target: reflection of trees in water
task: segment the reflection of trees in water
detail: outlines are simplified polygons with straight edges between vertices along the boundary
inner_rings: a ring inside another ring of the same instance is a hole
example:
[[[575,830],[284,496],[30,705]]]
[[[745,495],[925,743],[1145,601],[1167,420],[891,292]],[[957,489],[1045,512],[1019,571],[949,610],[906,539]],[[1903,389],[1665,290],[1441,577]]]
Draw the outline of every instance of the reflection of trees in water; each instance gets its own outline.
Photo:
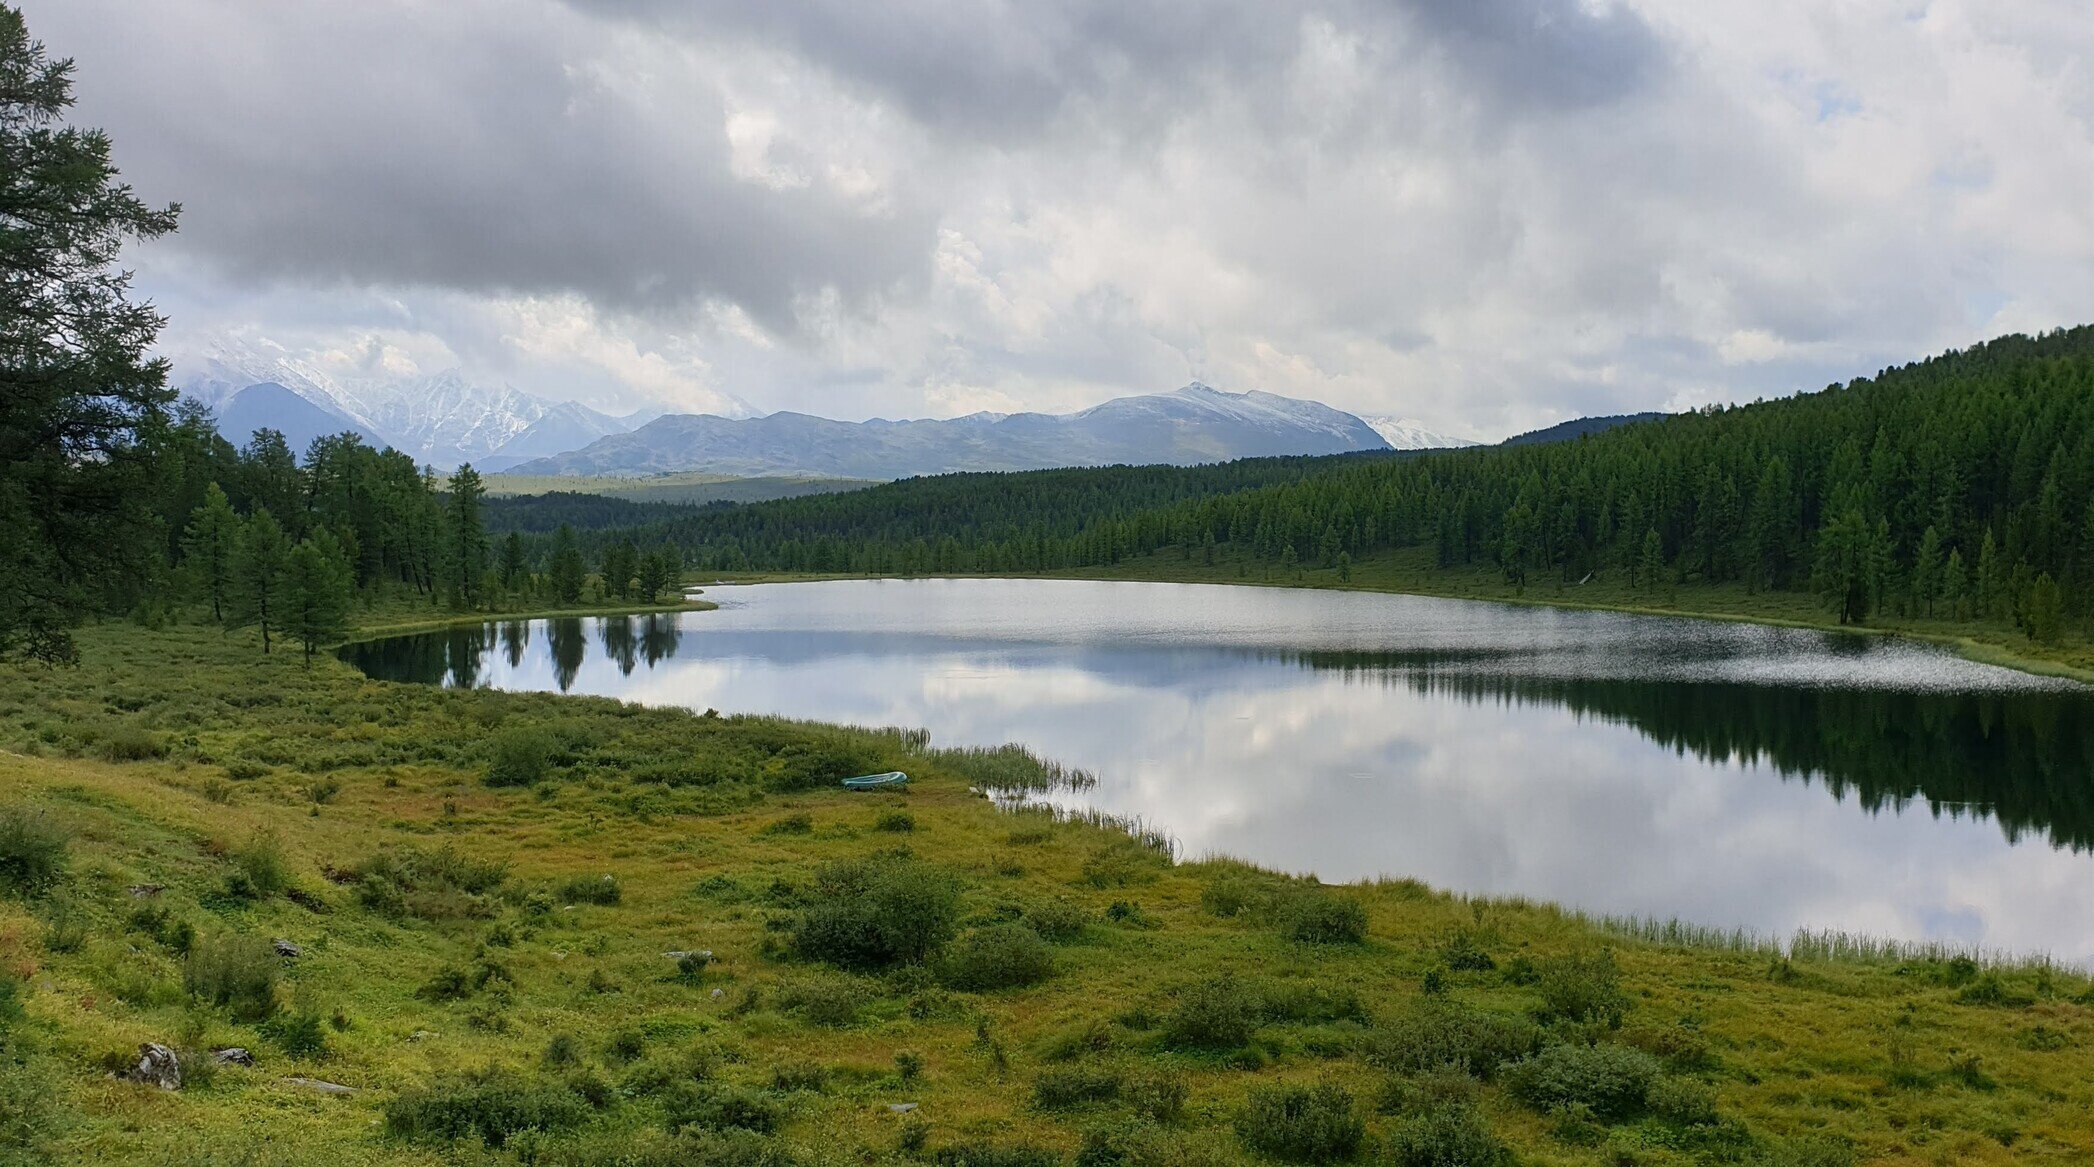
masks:
[[[506,661],[511,669],[519,668],[529,641],[529,621],[512,620],[501,623],[500,637]]]
[[[622,675],[630,676],[636,667],[638,659],[638,646],[633,619],[628,616],[607,616],[600,619],[600,634],[606,656],[617,664]]]
[[[546,623],[556,685],[562,693],[570,690],[586,654],[586,640],[581,619],[576,617],[550,619]]]
[[[2075,692],[1951,693],[1781,687],[1749,684],[1546,678],[1438,671],[1420,654],[1316,654],[1299,658],[1314,667],[1404,684],[1416,691],[1477,702],[1510,701],[1566,707],[1581,715],[1630,726],[1657,742],[1711,762],[1765,763],[1786,777],[1821,783],[1841,800],[1851,796],[1868,811],[1901,810],[1910,800],[1925,799],[1934,815],[1990,814],[2012,842],[2035,830],[2059,847],[2094,851],[2094,697]]]
[[[444,635],[451,684],[455,687],[470,689],[477,685],[483,658],[495,627],[489,623],[448,628]]]
[[[655,613],[643,617],[641,623],[641,651],[647,663],[652,666],[674,655],[680,645],[680,619],[674,614]]]

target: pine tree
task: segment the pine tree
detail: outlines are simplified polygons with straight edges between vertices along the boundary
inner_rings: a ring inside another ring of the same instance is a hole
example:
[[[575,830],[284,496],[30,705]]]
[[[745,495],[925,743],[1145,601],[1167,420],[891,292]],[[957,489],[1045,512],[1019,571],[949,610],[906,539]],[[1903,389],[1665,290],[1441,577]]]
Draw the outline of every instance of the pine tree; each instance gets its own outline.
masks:
[[[2062,591],[2048,573],[2042,573],[2031,584],[2022,603],[2024,625],[2031,639],[2044,644],[2055,644],[2060,637],[2064,616],[2064,601]]]
[[[1992,531],[1988,527],[1984,534],[1977,566],[1974,593],[1973,615],[1979,618],[1998,618],[2008,615],[2007,574]]]
[[[1828,519],[1819,535],[1813,579],[1816,589],[1844,624],[1865,623],[1880,591],[1888,535],[1886,526],[1880,522],[1872,528],[1857,506],[1849,505]]]
[[[173,394],[165,387],[166,363],[148,355],[163,321],[150,305],[130,302],[130,274],[116,265],[123,244],[172,232],[179,207],[149,208],[118,181],[106,134],[59,123],[72,101],[72,62],[50,59],[15,7],[0,5],[0,656],[68,663],[78,655],[69,631],[112,584],[141,579],[160,561],[166,535],[156,528],[153,436],[165,430]]]
[[[586,576],[586,567],[577,545],[572,528],[563,522],[554,536],[554,548],[549,567],[549,581],[557,603],[570,606],[579,603]]]
[[[285,634],[302,644],[307,668],[319,646],[340,638],[347,630],[353,587],[353,574],[338,542],[322,527],[287,553],[282,573],[282,627]]]
[[[1646,592],[1656,590],[1666,573],[1662,536],[1655,528],[1650,528],[1645,535],[1636,567],[1636,577],[1639,587]]]
[[[446,566],[446,583],[454,608],[467,609],[478,607],[483,600],[482,579],[486,569],[488,546],[482,515],[485,490],[481,477],[469,463],[460,466],[451,478],[447,530],[448,548]]]
[[[213,622],[223,623],[225,603],[230,585],[232,565],[240,521],[223,490],[214,481],[207,488],[203,504],[196,508],[184,533],[182,545],[186,565],[195,584],[210,604]]]
[[[513,592],[520,584],[528,572],[523,541],[519,532],[511,531],[503,541],[500,559],[500,576],[503,587]]]
[[[283,576],[289,549],[282,528],[270,512],[259,509],[242,524],[232,560],[226,617],[232,627],[255,625],[260,629],[265,655],[271,651],[272,634],[281,628],[283,616]]]
[[[1951,549],[1942,571],[1939,592],[1941,602],[1952,619],[1961,620],[1967,618],[1969,601],[1969,575],[1960,549]]]
[[[1931,525],[1926,528],[1916,552],[1910,582],[1913,613],[1931,618],[1935,615],[1935,600],[1941,589],[1942,561],[1942,541],[1938,529]]]

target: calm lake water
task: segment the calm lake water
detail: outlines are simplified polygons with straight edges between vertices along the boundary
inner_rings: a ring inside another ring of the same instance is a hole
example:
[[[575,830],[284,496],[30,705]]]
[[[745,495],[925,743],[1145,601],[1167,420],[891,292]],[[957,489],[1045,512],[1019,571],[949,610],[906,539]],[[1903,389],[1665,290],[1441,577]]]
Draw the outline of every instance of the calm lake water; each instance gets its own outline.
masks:
[[[1916,643],[1745,625],[1382,595],[1188,585],[1063,581],[933,580],[811,583],[710,589],[720,611],[665,616],[513,621],[350,647],[343,655],[370,674],[388,679],[595,694],[648,703],[930,729],[935,745],[1019,744],[1098,777],[1095,788],[1054,798],[1144,820],[1176,837],[1186,855],[1225,853],[1335,881],[1394,874],[1465,892],[1526,895],[1582,908],[1776,932],[1825,927],[2094,961],[2094,690],[1970,662]]]

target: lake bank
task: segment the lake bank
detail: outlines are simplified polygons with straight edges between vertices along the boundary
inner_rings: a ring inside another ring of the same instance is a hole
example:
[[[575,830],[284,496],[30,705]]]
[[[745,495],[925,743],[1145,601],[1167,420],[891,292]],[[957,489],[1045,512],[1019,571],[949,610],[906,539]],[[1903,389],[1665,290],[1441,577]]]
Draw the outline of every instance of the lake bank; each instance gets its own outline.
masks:
[[[330,658],[307,669],[209,629],[109,627],[88,630],[80,670],[0,675],[0,781],[71,828],[78,942],[48,948],[53,908],[0,900],[0,932],[69,1123],[59,1160],[206,1162],[267,1136],[277,1163],[427,1164],[480,1150],[383,1130],[392,1099],[495,1066],[554,1104],[577,1074],[613,1084],[604,1106],[557,1110],[574,1121],[535,1145],[541,1162],[576,1163],[611,1153],[670,1155],[671,1097],[641,1070],[711,1049],[709,1080],[775,1115],[763,1144],[804,1164],[893,1156],[904,1125],[888,1105],[915,1102],[930,1151],[986,1142],[1068,1156],[1104,1120],[1135,1162],[1251,1163],[1230,1126],[1252,1090],[1325,1081],[1350,1094],[1371,1138],[1390,1139],[1433,1104],[1412,1099],[1427,1079],[1376,1052],[1430,1001],[1562,1041],[1565,1023],[1530,1020],[1545,998],[1531,971],[1611,949],[1625,1011],[1578,1032],[1649,1058],[1669,1084],[1706,1094],[1714,1113],[1640,1104],[1584,1126],[1566,1125],[1522,1101],[1502,1076],[1464,1088],[1493,1134],[1535,1163],[1739,1161],[1764,1164],[2069,1162],[2094,1152],[2094,1017],[2078,974],[2018,966],[1989,979],[1948,962],[1803,951],[1783,961],[1709,937],[1623,938],[1532,902],[1455,897],[1400,879],[1321,889],[1364,913],[1359,939],[1304,943],[1257,903],[1294,883],[1225,863],[1170,863],[1107,827],[1003,813],[971,793],[971,763],[947,754],[894,757],[919,778],[904,797],[781,790],[712,767],[758,741],[754,770],[808,748],[906,752],[892,736],[564,697],[372,683]],[[791,939],[816,867],[899,847],[959,881],[965,937],[1002,919],[1056,919],[1046,980],[991,992],[947,987],[945,965],[857,974],[795,956]],[[160,886],[156,905],[200,932],[283,936],[306,950],[283,974],[284,1015],[319,1017],[324,1052],[295,1054],[252,1022],[188,1002],[180,957],[131,925],[136,885]],[[428,919],[332,878],[409,847],[505,865],[503,888]],[[103,1078],[101,1058],[164,1040],[253,1048],[258,1069],[225,1068],[172,1095]],[[1255,997],[1233,1048],[1177,1045],[1174,1019],[1231,971]],[[543,727],[555,748],[536,787],[488,785],[490,749],[515,727]],[[1075,1069],[1100,1082],[1178,1081],[1181,1102],[1161,1121],[1120,1096],[1058,1102]],[[228,898],[227,879],[270,839],[288,891]],[[359,1093],[330,1099],[280,1083],[288,1076],[344,1082]],[[696,947],[714,956],[688,980],[661,953]],[[1851,1146],[1845,1159],[1792,1144],[1810,1138]]]

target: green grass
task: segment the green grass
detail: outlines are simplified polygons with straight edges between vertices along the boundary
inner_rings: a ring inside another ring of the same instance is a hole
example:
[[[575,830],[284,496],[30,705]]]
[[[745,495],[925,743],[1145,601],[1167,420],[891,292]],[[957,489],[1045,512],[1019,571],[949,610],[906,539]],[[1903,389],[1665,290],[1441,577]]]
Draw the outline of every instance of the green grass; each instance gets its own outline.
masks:
[[[488,494],[496,496],[541,494],[555,491],[603,495],[638,502],[655,502],[699,505],[714,502],[747,503],[858,489],[878,484],[872,480],[785,476],[738,477],[694,472],[679,472],[633,477],[539,476],[489,474],[484,479]]]
[[[62,1163],[474,1164],[658,1162],[1049,1163],[1248,1164],[1343,1153],[1353,1142],[1340,1091],[1364,1129],[1359,1161],[1502,1140],[1530,1164],[1786,1163],[1790,1140],[1832,1139],[1864,1163],[2082,1163],[2094,1158],[2094,995],[2080,971],[1825,936],[1781,943],[1669,924],[1586,920],[1545,904],[1461,898],[1404,880],[1324,888],[1227,861],[1175,862],[1166,836],[1137,841],[1111,820],[1002,811],[969,787],[1025,767],[1019,754],[940,753],[919,735],[641,708],[599,698],[446,690],[372,682],[331,659],[263,658],[247,634],[109,624],[84,630],[77,670],[0,669],[0,804],[28,806],[67,840],[62,875],[0,897],[0,1103]],[[954,941],[921,964],[820,965],[795,951],[821,870],[881,856],[950,881]],[[235,1045],[254,1051],[256,1067],[201,1067],[177,1094],[108,1077],[148,1040],[194,1052]],[[1476,1081],[1405,1058],[1422,1025],[1461,1057],[1516,1056],[1534,1040],[1602,1050]],[[546,778],[533,787],[485,784],[498,748],[524,728],[543,740]],[[908,793],[856,794],[803,782],[809,763],[911,771]],[[1300,895],[1345,905],[1342,929],[1297,940]],[[298,943],[262,1002],[254,938]],[[1605,1110],[1542,1114],[1523,1101],[1589,1090]],[[331,1098],[289,1079],[338,1081],[358,1093]],[[371,617],[395,625],[426,616],[401,607]],[[1045,950],[1016,934],[1033,919]]]

